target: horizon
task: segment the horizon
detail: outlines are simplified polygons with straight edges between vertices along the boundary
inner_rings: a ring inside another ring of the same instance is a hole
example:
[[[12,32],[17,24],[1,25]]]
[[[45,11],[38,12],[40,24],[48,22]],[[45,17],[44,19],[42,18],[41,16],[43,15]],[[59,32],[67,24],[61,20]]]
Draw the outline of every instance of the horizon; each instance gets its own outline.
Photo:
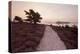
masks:
[[[39,12],[41,16],[43,19],[42,18],[41,23],[52,22],[60,21],[71,22],[77,22],[78,24],[78,5],[64,4],[58,4],[52,3],[54,4],[50,3],[46,3],[32,2],[24,2],[20,1],[22,2],[18,1],[12,1],[12,7],[11,20],[13,20],[15,16],[19,16],[24,19],[26,18],[26,16],[24,10],[29,11],[29,9],[33,9],[35,12]]]

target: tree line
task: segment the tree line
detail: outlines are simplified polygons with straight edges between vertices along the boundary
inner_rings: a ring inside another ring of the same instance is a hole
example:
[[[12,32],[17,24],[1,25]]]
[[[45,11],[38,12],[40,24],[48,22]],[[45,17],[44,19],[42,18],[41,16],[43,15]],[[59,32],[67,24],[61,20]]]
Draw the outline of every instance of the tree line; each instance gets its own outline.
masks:
[[[27,18],[23,20],[21,17],[17,16],[16,15],[13,21],[14,23],[16,21],[21,22],[25,21],[29,23],[34,24],[40,23],[42,19],[41,15],[37,12],[36,13],[33,9],[29,9],[29,13],[28,11],[24,10],[26,17]]]

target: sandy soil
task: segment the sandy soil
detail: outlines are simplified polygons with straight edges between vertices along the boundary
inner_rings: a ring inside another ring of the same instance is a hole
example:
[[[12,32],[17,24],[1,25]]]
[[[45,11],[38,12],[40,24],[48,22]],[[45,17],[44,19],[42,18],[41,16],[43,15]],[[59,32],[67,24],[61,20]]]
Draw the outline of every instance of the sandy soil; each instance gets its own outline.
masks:
[[[65,50],[66,48],[66,47],[63,42],[57,34],[50,26],[46,26],[45,30],[44,35],[38,47],[37,46],[37,50],[43,51],[56,50]]]

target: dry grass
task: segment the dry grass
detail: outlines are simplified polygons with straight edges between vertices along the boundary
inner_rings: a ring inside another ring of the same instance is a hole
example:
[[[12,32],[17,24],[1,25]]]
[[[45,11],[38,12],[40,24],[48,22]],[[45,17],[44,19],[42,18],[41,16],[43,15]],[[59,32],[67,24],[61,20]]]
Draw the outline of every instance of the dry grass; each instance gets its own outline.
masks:
[[[77,49],[78,47],[78,29],[77,28],[69,27],[65,28],[67,27],[61,27],[55,26],[51,26],[58,34],[61,39],[64,43],[66,45],[67,49]]]
[[[13,53],[20,52],[27,52],[36,51],[36,48],[40,42],[41,38],[42,38],[44,33],[45,25],[39,24],[35,25],[33,24],[23,23],[25,22],[21,23],[11,23],[11,52],[15,52]]]

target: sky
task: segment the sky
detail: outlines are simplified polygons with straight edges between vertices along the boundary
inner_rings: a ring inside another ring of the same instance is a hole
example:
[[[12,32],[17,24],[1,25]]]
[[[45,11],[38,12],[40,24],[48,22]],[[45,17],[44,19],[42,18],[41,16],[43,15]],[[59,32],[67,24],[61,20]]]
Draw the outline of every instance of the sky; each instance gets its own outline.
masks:
[[[12,21],[15,16],[19,16],[23,18],[24,20],[26,17],[24,10],[29,11],[29,9],[33,9],[35,12],[39,12],[42,18],[43,18],[41,22],[44,23],[51,23],[52,21],[52,23],[57,21],[61,21],[72,22],[78,22],[78,6],[76,5],[66,4],[62,4],[48,3],[42,3],[38,2],[40,3],[36,2],[28,2],[24,1],[26,2],[20,1],[13,1],[12,4],[12,14],[11,12],[12,19]]]

